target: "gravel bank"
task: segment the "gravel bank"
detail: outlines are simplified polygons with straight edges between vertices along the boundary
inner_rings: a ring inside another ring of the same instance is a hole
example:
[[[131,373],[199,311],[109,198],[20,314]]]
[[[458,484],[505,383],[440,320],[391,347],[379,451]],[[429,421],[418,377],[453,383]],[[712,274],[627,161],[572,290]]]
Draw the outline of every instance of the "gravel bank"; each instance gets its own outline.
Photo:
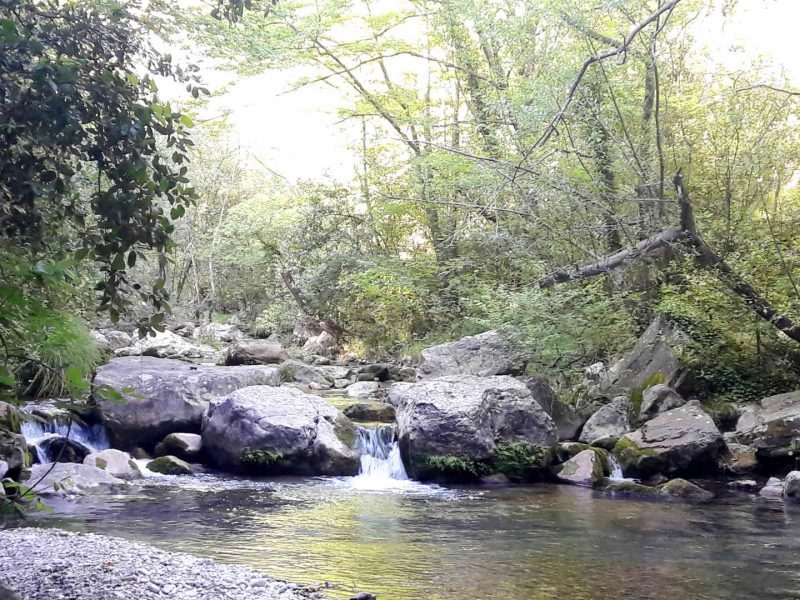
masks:
[[[147,545],[94,534],[78,534],[49,529],[21,528],[0,531],[0,584],[18,592],[21,600],[89,599],[96,600],[118,599],[237,600],[304,600],[324,597],[315,590],[272,578],[246,567],[221,564],[210,559],[163,551]]]

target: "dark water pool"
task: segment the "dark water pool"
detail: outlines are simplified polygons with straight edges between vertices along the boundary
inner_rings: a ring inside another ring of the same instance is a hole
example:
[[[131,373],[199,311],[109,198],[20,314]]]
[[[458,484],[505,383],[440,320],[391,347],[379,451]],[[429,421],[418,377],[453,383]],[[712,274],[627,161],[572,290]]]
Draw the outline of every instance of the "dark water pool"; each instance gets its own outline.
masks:
[[[299,582],[333,582],[332,598],[347,598],[355,589],[376,592],[380,600],[597,599],[800,599],[800,509],[743,496],[704,505],[654,503],[606,498],[585,489],[551,485],[495,489],[447,489],[410,485],[391,490],[365,489],[349,480],[284,480],[273,490],[267,484],[203,476],[191,478],[168,478],[118,494],[49,501],[55,512],[32,516],[27,524],[109,534],[224,561],[244,564]]]

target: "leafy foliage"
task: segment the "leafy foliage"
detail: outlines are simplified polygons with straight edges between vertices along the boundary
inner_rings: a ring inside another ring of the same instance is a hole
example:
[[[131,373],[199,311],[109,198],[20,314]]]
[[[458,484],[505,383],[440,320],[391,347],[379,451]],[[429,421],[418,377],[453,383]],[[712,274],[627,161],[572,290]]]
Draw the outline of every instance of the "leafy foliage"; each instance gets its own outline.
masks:
[[[549,457],[549,449],[521,443],[498,444],[496,455],[492,463],[492,470],[506,475],[511,479],[524,480],[541,477],[542,469],[547,465]]]
[[[182,217],[195,196],[186,176],[192,119],[159,100],[151,72],[185,81],[193,95],[201,94],[191,71],[171,66],[169,57],[158,54],[146,42],[148,33],[135,13],[113,3],[63,3],[47,0],[3,0],[0,4],[0,188],[0,266],[3,282],[0,291],[0,336],[3,358],[0,387],[15,388],[18,374],[29,393],[82,393],[97,356],[86,331],[70,314],[80,314],[94,303],[115,322],[136,303],[145,302],[154,310],[139,323],[142,333],[163,328],[167,294],[163,279],[157,278],[146,287],[130,278],[129,271],[152,250],[163,267],[172,245],[173,220]]]
[[[243,467],[251,471],[268,472],[273,469],[280,461],[283,457],[280,452],[263,450],[253,450],[249,448],[245,448],[241,453],[240,457],[240,461]]]

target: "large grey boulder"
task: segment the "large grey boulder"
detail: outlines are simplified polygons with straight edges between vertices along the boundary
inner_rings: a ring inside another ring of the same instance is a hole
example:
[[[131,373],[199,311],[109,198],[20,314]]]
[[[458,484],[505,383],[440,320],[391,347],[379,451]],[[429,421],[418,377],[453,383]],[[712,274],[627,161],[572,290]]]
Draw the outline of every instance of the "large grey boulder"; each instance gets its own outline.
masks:
[[[380,388],[379,384],[375,382],[360,381],[352,384],[347,387],[345,391],[347,396],[350,398],[358,400],[366,400],[374,396]]]
[[[793,441],[800,436],[800,390],[764,398],[757,406],[745,410],[739,418],[733,436],[736,442],[754,447],[759,457],[772,458],[782,458],[788,456]]]
[[[170,331],[157,332],[155,336],[149,336],[137,339],[129,346],[115,350],[115,355],[119,357],[136,356],[143,356],[184,360],[199,360],[217,362],[220,357],[220,352],[209,345],[190,341]]]
[[[662,317],[657,317],[639,338],[631,352],[611,366],[606,376],[603,387],[618,393],[626,392],[637,388],[641,388],[655,377],[662,378],[662,383],[681,391],[681,386],[688,382],[689,374],[680,359],[681,348],[688,340],[686,334]]]
[[[211,400],[240,388],[255,385],[280,385],[280,376],[277,367],[259,366],[224,367],[208,365],[193,365],[181,361],[148,357],[126,357],[114,359],[98,369],[93,384],[93,394],[98,403],[103,421],[110,433],[115,446],[130,450],[137,446],[151,446],[160,441],[170,432],[196,432],[200,430],[203,414]],[[122,402],[111,399],[103,399],[103,392],[109,387],[121,392],[128,389]]]
[[[16,477],[19,473],[22,467],[26,465],[27,444],[24,436],[2,428],[0,428],[0,460],[6,463],[8,476],[12,477]]]
[[[411,475],[418,478],[438,478],[440,467],[474,471],[480,463],[490,468],[499,463],[507,451],[525,449],[532,455],[539,456],[544,467],[551,448],[558,442],[557,427],[551,418],[535,400],[525,384],[509,376],[477,377],[451,376],[414,383],[394,383],[390,389],[389,400],[397,409],[398,437],[405,463]],[[534,461],[530,455],[524,460],[532,465]]]
[[[201,431],[204,449],[210,460],[219,466],[227,469],[259,471],[269,473],[288,473],[322,475],[355,475],[359,467],[359,453],[354,449],[356,432],[352,423],[332,405],[319,397],[305,394],[295,388],[256,386],[242,389],[211,402]]]
[[[212,342],[216,344],[223,343],[231,343],[243,337],[243,334],[236,324],[232,323],[226,324],[211,323],[195,328],[193,332],[193,338],[202,342]]]
[[[98,490],[105,486],[124,484],[124,481],[101,469],[93,466],[77,463],[47,463],[34,465],[31,469],[27,481],[28,485],[39,482],[36,488],[37,495],[78,495]]]
[[[491,330],[475,336],[468,336],[456,341],[431,347],[423,350],[421,354],[421,362],[417,372],[422,380],[455,375],[484,377],[496,375],[518,375],[524,371],[525,365],[523,358],[503,334],[497,331]]]
[[[648,387],[643,393],[642,402],[639,415],[640,420],[645,421],[653,418],[662,413],[672,409],[677,408],[685,404],[686,400],[672,388],[664,384],[658,384]]]
[[[289,355],[280,343],[266,340],[256,339],[240,339],[232,343],[225,352],[224,359],[226,365],[247,365],[270,364],[279,364],[289,359]]]
[[[318,355],[325,357],[329,357],[335,354],[338,350],[336,338],[326,331],[322,331],[321,333],[308,339],[303,346],[303,349],[307,354]]]
[[[563,464],[556,477],[561,481],[570,484],[588,487],[595,487],[601,484],[604,479],[604,468],[600,457],[596,451],[587,449],[580,452]]]
[[[584,425],[579,438],[579,442],[604,446],[613,445],[630,430],[628,414],[629,401],[624,395],[616,398],[609,404],[602,407],[590,417]]]
[[[783,494],[784,498],[794,501],[800,501],[800,471],[790,471],[787,475],[784,481]]]
[[[671,476],[681,474],[706,473],[718,469],[718,459],[720,452],[724,447],[723,437],[711,418],[703,409],[698,401],[691,401],[685,405],[663,413],[646,423],[639,429],[624,436],[615,446],[614,451],[623,469],[625,476],[644,477],[657,473]]]
[[[570,406],[564,402],[560,401],[551,387],[544,379],[528,377],[522,379],[539,405],[549,414],[557,426],[559,441],[565,441],[574,440],[586,420]]]
[[[300,361],[294,360],[284,361],[280,369],[281,378],[286,382],[295,382],[308,385],[320,389],[325,389],[330,388],[338,377],[334,377],[333,373],[329,374],[325,369],[329,369],[329,367],[315,366],[308,365]]]
[[[83,461],[83,464],[98,468],[105,471],[115,477],[122,479],[132,479],[142,477],[141,469],[128,453],[114,449],[106,449],[104,450],[87,455]]]
[[[782,498],[784,493],[784,482],[780,479],[776,477],[770,477],[763,488],[759,492],[759,496],[773,500]]]

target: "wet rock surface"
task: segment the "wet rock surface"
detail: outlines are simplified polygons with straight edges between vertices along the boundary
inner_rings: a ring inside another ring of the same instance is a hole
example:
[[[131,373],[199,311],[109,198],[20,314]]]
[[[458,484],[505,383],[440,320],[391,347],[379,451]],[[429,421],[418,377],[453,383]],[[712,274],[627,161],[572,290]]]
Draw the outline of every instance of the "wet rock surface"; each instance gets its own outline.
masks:
[[[77,534],[54,530],[24,528],[0,531],[0,584],[27,600],[49,600],[55,598],[106,600],[171,598],[178,599],[295,600],[321,597],[314,592],[305,591],[299,585],[276,579],[246,567],[220,564],[212,560],[179,553],[170,553],[147,545],[94,534]]]

